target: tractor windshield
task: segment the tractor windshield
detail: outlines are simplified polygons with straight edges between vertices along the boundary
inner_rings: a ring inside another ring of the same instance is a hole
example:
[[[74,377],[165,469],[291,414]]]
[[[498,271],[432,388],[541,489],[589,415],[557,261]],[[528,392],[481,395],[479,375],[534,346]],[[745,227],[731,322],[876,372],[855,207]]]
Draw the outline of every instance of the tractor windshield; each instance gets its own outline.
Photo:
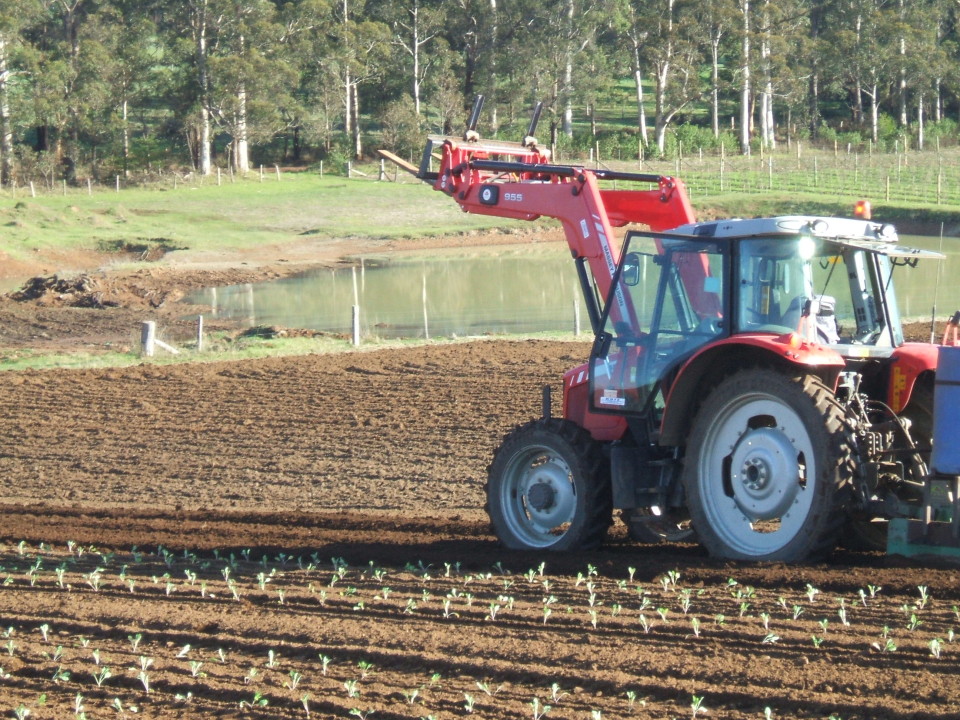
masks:
[[[737,245],[736,332],[798,332],[824,345],[869,345],[892,347],[902,342],[899,319],[896,315],[891,278],[892,266],[888,257],[843,242],[805,236],[742,239]]]
[[[595,409],[619,412],[641,412],[646,409],[659,381],[703,344],[725,334],[723,271],[724,255],[719,244],[706,239],[666,237],[631,233],[625,242],[619,280],[604,313],[606,321],[591,360],[591,395]]]

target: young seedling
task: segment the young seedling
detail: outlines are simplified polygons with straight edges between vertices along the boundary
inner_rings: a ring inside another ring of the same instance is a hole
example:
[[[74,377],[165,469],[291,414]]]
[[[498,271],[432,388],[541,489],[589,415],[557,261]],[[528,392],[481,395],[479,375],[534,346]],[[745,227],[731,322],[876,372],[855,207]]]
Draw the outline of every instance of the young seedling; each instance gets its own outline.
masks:
[[[838,610],[838,615],[842,624],[845,626],[849,626],[850,624],[849,620],[847,619],[847,615],[845,603],[845,598],[838,598],[838,602],[840,606]]]
[[[291,690],[295,690],[298,686],[303,678],[303,674],[292,668],[289,672],[289,681],[284,681],[283,685]]]
[[[464,710],[468,713],[472,713],[473,711],[476,700],[474,696],[468,693],[464,693]]]
[[[354,698],[359,695],[359,691],[358,682],[353,679],[349,679],[342,684],[347,693],[347,698]]]
[[[137,633],[134,635],[128,635],[128,641],[130,642],[131,646],[133,652],[137,652],[139,645],[142,640],[142,633]]]
[[[246,707],[252,708],[261,707],[266,707],[269,703],[268,699],[260,692],[256,691],[251,701],[240,701],[238,706],[242,709]]]
[[[931,639],[928,645],[931,655],[936,659],[940,659],[942,647],[942,640],[938,638],[933,638],[935,639]]]
[[[704,696],[700,696],[692,695],[691,707],[692,713],[691,717],[695,719],[700,712],[706,713],[707,709],[703,704],[704,700]]]
[[[532,711],[532,716],[533,720],[540,720],[549,713],[552,707],[548,705],[542,705],[540,700],[538,697],[534,697],[530,704]]]
[[[815,598],[821,591],[808,583],[806,586],[806,594],[810,603],[814,602]]]
[[[319,657],[321,664],[322,675],[326,677],[328,668],[331,662],[331,658],[325,655],[321,654],[320,653]]]
[[[692,631],[694,636],[698,638],[700,637],[701,622],[699,618],[695,616],[690,618]]]
[[[113,676],[109,666],[102,666],[96,671],[92,673],[93,678],[98,687],[102,687],[106,680]]]

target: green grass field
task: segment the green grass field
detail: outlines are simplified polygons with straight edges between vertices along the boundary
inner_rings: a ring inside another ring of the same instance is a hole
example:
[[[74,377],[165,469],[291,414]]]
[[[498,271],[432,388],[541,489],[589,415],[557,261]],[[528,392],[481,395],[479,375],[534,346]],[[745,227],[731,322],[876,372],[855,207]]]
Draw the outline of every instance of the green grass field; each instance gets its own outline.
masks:
[[[526,227],[526,223],[465,214],[448,198],[401,173],[399,182],[376,182],[377,164],[359,165],[367,177],[320,176],[315,172],[267,174],[233,182],[226,178],[174,182],[172,178],[151,186],[129,188],[49,189],[32,197],[30,189],[0,190],[0,249],[15,259],[46,249],[146,249],[156,245],[197,250],[218,250],[287,243],[301,236],[384,239],[461,233],[499,227]],[[741,216],[796,213],[849,214],[856,199],[871,199],[877,217],[926,221],[932,226],[954,222],[960,210],[960,151],[858,156],[820,151],[797,153],[795,148],[759,158],[702,156],[695,151],[670,160],[640,162],[609,159],[602,163],[610,167],[679,176],[685,181],[696,209],[711,216]],[[590,164],[585,158],[565,161]]]
[[[504,220],[463,214],[451,201],[418,182],[379,182],[305,173],[267,174],[261,183],[256,177],[232,183],[226,180],[219,187],[215,178],[201,183],[165,183],[153,187],[112,190],[73,190],[48,192],[32,197],[29,190],[0,192],[0,249],[15,258],[42,249],[106,249],[147,247],[157,245],[198,250],[217,250],[286,243],[300,236],[390,238],[460,233],[512,224]]]

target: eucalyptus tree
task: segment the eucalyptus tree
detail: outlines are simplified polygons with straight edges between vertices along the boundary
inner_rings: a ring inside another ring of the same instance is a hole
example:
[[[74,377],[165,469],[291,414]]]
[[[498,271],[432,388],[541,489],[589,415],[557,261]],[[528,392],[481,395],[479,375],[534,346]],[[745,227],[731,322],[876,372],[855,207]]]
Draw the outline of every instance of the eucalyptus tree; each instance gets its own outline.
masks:
[[[710,80],[710,101],[711,129],[715,137],[719,137],[720,131],[719,122],[721,91],[722,93],[720,68],[723,53],[732,54],[732,48],[726,48],[725,43],[735,32],[737,25],[737,8],[735,0],[704,0],[696,9],[704,37],[708,44],[711,71]]]
[[[358,159],[363,153],[359,87],[382,75],[389,61],[390,28],[383,23],[372,19],[361,1],[338,0],[333,6],[333,24],[328,30],[328,56],[320,59],[325,71],[336,77],[342,94],[344,131],[350,140],[350,155]]]
[[[229,149],[231,166],[241,173],[249,171],[250,142],[262,142],[270,139],[285,127],[284,108],[292,103],[291,90],[297,86],[297,69],[290,64],[281,42],[286,28],[277,19],[275,6],[268,0],[227,0],[219,17],[209,60],[210,78],[210,109],[216,124],[230,135]]]
[[[664,152],[667,129],[678,113],[705,97],[705,88],[700,79],[700,71],[703,61],[701,28],[696,13],[697,3],[683,0],[653,0],[642,4],[637,16],[638,21],[650,29],[649,41],[644,48],[641,58],[650,69],[654,80],[655,94],[654,141],[660,153]]]
[[[156,27],[149,9],[137,0],[115,0],[102,5],[84,26],[85,45],[99,49],[94,61],[105,84],[106,100],[100,112],[94,112],[94,107],[87,107],[92,134],[101,134],[112,140],[119,136],[120,165],[124,175],[128,175],[130,170],[132,123],[131,116],[138,111],[143,113],[143,106],[155,89],[155,70],[162,59],[162,53],[156,42]]]
[[[809,72],[801,50],[808,35],[809,15],[809,0],[755,0],[757,11],[756,33],[759,56],[757,63],[757,108],[760,130],[760,140],[764,147],[773,149],[776,144],[775,102],[779,101],[782,106],[788,103],[797,78]]]
[[[23,32],[40,16],[41,6],[38,0],[6,0],[0,8],[0,185],[13,183],[14,165],[14,111],[10,102],[16,85],[26,85],[27,69],[23,55],[30,49]]]
[[[824,35],[823,49],[825,62],[842,82],[852,101],[854,121],[865,126],[868,114],[870,136],[875,143],[879,140],[879,109],[886,95],[897,82],[900,66],[899,45],[900,29],[895,5],[889,0],[845,0],[837,9],[829,26]],[[863,97],[869,100],[869,114],[863,109]]]
[[[434,0],[403,0],[399,2],[384,3],[375,10],[377,17],[391,28],[392,36],[392,45],[398,51],[397,66],[403,68],[415,113],[418,117],[422,114],[423,86],[431,69],[441,62],[443,55],[438,44],[434,42],[443,30],[446,16],[444,3]]]

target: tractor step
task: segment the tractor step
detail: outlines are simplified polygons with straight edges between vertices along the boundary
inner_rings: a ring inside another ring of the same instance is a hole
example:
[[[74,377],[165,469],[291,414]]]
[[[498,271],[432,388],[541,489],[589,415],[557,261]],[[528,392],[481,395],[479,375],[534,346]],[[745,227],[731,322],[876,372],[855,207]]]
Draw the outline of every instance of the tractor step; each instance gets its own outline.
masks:
[[[894,518],[889,521],[887,554],[909,557],[928,556],[960,561],[960,476],[947,477],[935,476],[927,479],[924,495],[923,515],[922,519]]]

